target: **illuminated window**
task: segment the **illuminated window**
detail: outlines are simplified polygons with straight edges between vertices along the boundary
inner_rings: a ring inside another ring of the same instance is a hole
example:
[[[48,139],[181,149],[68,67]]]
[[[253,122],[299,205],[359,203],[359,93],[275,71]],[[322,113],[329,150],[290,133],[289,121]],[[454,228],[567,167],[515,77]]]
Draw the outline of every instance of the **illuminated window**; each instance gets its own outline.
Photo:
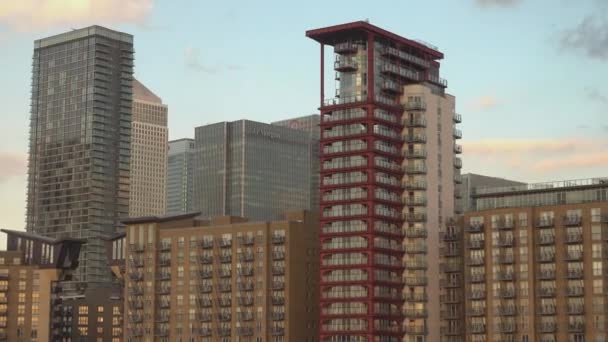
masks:
[[[79,315],[88,315],[88,306],[79,306],[78,311]]]
[[[79,316],[78,319],[78,325],[88,325],[88,317],[86,316]]]
[[[104,311],[104,307],[102,306],[98,306],[97,308],[97,312],[99,313],[103,313]]]
[[[98,317],[97,318],[97,322],[99,323],[103,323],[103,318],[104,317],[100,316]]]

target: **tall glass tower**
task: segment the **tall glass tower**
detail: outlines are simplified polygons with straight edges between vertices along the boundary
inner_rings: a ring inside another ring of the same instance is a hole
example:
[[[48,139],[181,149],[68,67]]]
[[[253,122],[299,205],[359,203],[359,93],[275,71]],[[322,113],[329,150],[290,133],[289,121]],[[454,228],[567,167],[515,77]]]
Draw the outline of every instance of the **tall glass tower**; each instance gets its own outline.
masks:
[[[131,35],[96,26],[91,26],[35,41],[33,60],[27,208],[27,231],[54,238],[67,237],[87,239],[81,251],[80,261],[74,280],[88,283],[103,282],[110,279],[102,238],[112,235],[120,219],[128,214],[133,65],[133,39]]]

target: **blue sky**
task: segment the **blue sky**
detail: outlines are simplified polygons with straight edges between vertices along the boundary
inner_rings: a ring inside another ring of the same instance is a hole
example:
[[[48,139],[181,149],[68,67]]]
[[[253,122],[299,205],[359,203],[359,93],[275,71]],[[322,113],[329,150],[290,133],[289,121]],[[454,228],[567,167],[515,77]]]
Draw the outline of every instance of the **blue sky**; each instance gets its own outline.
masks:
[[[0,160],[0,226],[19,228],[23,226],[31,64],[33,40],[90,24],[98,24],[134,34],[136,54],[136,77],[160,96],[169,107],[169,126],[171,139],[193,135],[193,127],[218,121],[245,118],[266,122],[316,112],[319,101],[319,44],[304,37],[305,30],[368,18],[371,23],[409,38],[423,39],[439,47],[446,57],[442,62],[442,76],[450,81],[448,91],[457,97],[457,111],[463,115],[464,172],[472,172],[530,181],[582,178],[606,175],[608,168],[608,117],[608,86],[604,84],[608,74],[608,7],[603,0],[509,0],[293,1],[107,0],[102,3],[91,0],[23,0],[0,2]]]

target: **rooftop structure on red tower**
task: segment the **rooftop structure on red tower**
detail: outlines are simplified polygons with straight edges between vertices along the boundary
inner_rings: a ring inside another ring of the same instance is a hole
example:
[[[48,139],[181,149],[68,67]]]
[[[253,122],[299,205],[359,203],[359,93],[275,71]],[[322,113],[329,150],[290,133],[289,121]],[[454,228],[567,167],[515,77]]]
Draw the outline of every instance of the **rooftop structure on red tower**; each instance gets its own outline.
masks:
[[[402,37],[363,21],[350,23],[307,31],[305,35],[321,44],[321,254],[320,341],[370,341],[397,342],[406,337],[407,341],[440,341],[440,335],[440,324],[438,239],[441,222],[454,215],[455,183],[459,182],[461,161],[454,155],[462,150],[454,141],[462,135],[453,127],[461,118],[454,111],[454,98],[444,93],[448,83],[439,76],[439,62],[444,56],[436,47]],[[336,87],[335,97],[325,99],[325,45],[333,46]]]

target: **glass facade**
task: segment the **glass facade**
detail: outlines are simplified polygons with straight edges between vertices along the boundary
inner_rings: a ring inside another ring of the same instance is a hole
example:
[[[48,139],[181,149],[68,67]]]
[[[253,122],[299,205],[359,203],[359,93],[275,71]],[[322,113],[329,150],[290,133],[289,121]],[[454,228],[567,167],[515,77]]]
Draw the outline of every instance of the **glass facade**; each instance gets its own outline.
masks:
[[[245,120],[233,122],[224,122],[195,128],[194,209],[202,212],[203,216],[210,217],[224,215],[242,216],[247,218],[264,220],[281,218],[284,212],[291,209],[311,209],[318,195],[317,189],[312,187],[314,164],[318,164],[317,141],[304,131]]]
[[[88,240],[81,250],[81,260],[74,280],[81,282],[94,282],[110,280],[110,274],[106,263],[102,238],[112,234],[120,219],[128,214],[133,60],[133,36],[97,26],[93,26],[36,41],[33,60],[28,182],[27,223],[28,231],[55,238],[66,237],[80,238]]]
[[[194,189],[193,184],[194,152],[194,139],[181,139],[169,142],[168,163],[167,174],[166,193],[167,213],[185,213],[193,210],[193,193]]]

